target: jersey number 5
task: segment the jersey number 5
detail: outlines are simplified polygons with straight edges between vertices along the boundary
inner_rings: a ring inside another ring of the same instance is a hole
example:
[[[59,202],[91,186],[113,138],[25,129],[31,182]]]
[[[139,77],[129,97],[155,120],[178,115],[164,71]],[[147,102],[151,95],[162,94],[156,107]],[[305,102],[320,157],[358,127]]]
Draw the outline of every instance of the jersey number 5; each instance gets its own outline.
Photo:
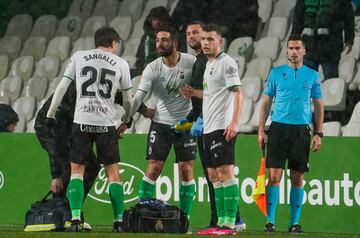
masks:
[[[87,76],[89,72],[90,74],[90,78],[83,83],[81,87],[81,96],[90,97],[95,97],[96,93],[97,92],[91,91],[90,92],[87,88],[96,82],[98,78],[98,72],[95,67],[87,66],[83,68],[81,72],[82,76]],[[103,89],[98,89],[98,93],[100,97],[107,99],[111,97],[111,93],[113,85],[111,80],[110,80],[105,77],[110,76],[115,76],[115,72],[111,70],[103,68],[101,68],[100,71],[100,77],[99,84],[101,85],[105,85],[105,89],[106,87],[107,89],[105,93]]]

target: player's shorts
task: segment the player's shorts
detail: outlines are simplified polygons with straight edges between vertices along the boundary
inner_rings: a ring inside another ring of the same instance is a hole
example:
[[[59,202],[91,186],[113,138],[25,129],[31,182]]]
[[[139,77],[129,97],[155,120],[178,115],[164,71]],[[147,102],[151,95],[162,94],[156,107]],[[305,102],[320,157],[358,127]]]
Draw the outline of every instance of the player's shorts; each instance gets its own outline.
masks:
[[[224,134],[224,130],[217,130],[203,135],[204,138],[205,148],[203,161],[204,160],[207,168],[215,168],[224,165],[235,165],[235,144],[237,136],[236,136],[229,141],[226,141]]]
[[[196,138],[189,135],[189,132],[181,133],[176,133],[174,128],[169,125],[153,122],[152,121],[148,136],[147,145],[147,153],[146,160],[153,160],[166,161],[168,155],[173,144],[176,157],[176,162],[181,162],[195,160],[196,156],[197,147]]]
[[[71,162],[84,165],[85,164],[85,160],[92,157],[93,145],[95,142],[99,162],[106,166],[116,163],[120,161],[118,142],[115,126],[108,127],[87,125],[74,123],[72,133],[72,143],[70,153],[70,158]]]
[[[309,154],[310,150],[311,130],[308,125],[292,125],[272,122],[269,129],[268,136],[267,153],[266,164],[267,168],[280,168],[285,169],[286,160],[288,160],[288,169],[294,170],[300,172],[307,172],[309,169]]]

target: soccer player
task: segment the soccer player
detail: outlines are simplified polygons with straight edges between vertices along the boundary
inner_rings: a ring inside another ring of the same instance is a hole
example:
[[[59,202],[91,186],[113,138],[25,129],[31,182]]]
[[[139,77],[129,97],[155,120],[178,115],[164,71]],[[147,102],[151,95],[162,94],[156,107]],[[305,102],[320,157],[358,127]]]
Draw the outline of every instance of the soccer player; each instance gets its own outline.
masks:
[[[189,113],[191,109],[191,101],[182,97],[179,92],[179,89],[189,83],[191,78],[192,68],[195,61],[195,57],[189,54],[177,52],[178,40],[178,34],[174,28],[165,28],[157,30],[156,41],[156,49],[161,56],[147,65],[142,75],[138,89],[134,97],[134,104],[129,116],[133,116],[142,101],[150,90],[159,99],[155,108],[155,114],[148,135],[147,150],[147,154],[146,158],[148,162],[146,173],[141,182],[139,189],[139,197],[140,199],[153,197],[154,193],[155,183],[160,174],[173,144],[175,149],[176,158],[179,168],[179,173],[181,181],[180,194],[180,208],[184,210],[188,216],[190,216],[195,192],[195,184],[193,176],[193,163],[195,158],[196,148],[196,143],[195,138],[191,137],[188,133],[176,133],[174,127],[175,124]]]
[[[84,193],[83,180],[85,165],[85,160],[89,158],[89,154],[95,142],[97,153],[100,162],[104,164],[109,183],[109,195],[114,213],[113,232],[122,232],[122,218],[124,206],[124,201],[123,186],[119,174],[119,152],[117,136],[115,125],[117,110],[114,103],[115,93],[121,89],[123,98],[123,106],[125,110],[123,121],[128,122],[128,114],[131,107],[131,95],[129,90],[132,86],[129,69],[127,62],[118,56],[120,37],[114,29],[109,27],[102,27],[95,32],[95,43],[96,49],[85,51],[78,51],[72,57],[65,71],[62,79],[55,91],[47,116],[48,118],[55,119],[55,115],[58,107],[70,83],[75,80],[77,93],[74,118],[74,122],[72,130],[72,142],[70,154],[71,164],[71,177],[68,189],[68,195],[72,216],[72,222],[68,230],[76,232],[80,230],[80,215]]]
[[[191,82],[180,90],[182,95],[187,98],[191,98],[192,104],[192,109],[185,119],[181,120],[179,124],[196,121],[193,125],[190,132],[191,136],[198,136],[197,142],[199,154],[204,172],[205,177],[207,181],[209,192],[211,211],[211,215],[210,222],[207,228],[211,229],[217,227],[217,223],[218,217],[216,212],[215,195],[214,188],[210,180],[208,175],[205,161],[204,150],[203,130],[202,105],[203,77],[207,61],[207,56],[203,52],[201,46],[202,29],[205,24],[195,21],[188,24],[186,31],[186,38],[188,46],[194,50],[196,55],[196,61],[193,66]],[[242,231],[246,229],[246,225],[240,217],[239,208],[236,217],[236,221],[235,230]],[[206,230],[202,230],[203,234]]]
[[[309,170],[309,158],[311,134],[310,125],[312,121],[311,106],[311,98],[314,105],[315,121],[315,134],[312,140],[311,145],[312,150],[316,151],[320,149],[322,133],[324,110],[319,74],[302,63],[306,50],[301,36],[293,35],[288,38],[287,45],[287,52],[288,64],[283,65],[273,68],[268,76],[267,85],[264,91],[264,96],[260,111],[260,117],[258,135],[258,142],[261,149],[266,142],[265,127],[265,123],[269,114],[273,98],[275,98],[272,120],[268,133],[266,166],[269,168],[269,179],[266,189],[267,203],[266,232],[275,232],[275,214],[279,197],[279,187],[286,161],[290,170],[291,187],[290,194],[290,223],[289,232],[298,233],[303,232],[299,223],[304,192],[303,185],[304,173]]]
[[[202,49],[208,60],[204,74],[203,91],[203,104],[202,108],[204,121],[204,134],[206,166],[208,171],[209,178],[215,190],[215,200],[218,219],[217,226],[219,227],[207,232],[211,234],[224,235],[230,235],[234,234],[234,230],[237,210],[240,198],[238,181],[235,177],[234,173],[235,153],[235,144],[238,131],[238,126],[242,105],[242,98],[241,84],[238,72],[238,67],[235,61],[228,55],[221,51],[222,37],[222,32],[220,27],[215,24],[208,24],[203,27],[203,33],[201,41]]]

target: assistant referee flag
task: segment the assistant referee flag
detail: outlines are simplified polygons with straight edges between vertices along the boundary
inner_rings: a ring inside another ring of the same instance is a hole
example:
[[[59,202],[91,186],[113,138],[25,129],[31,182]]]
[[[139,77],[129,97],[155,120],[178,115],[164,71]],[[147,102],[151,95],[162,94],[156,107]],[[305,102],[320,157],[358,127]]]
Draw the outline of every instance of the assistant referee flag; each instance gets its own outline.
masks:
[[[261,211],[262,211],[265,216],[267,215],[266,206],[266,195],[265,176],[265,160],[263,155],[262,157],[260,167],[257,178],[255,187],[253,191],[252,197]]]

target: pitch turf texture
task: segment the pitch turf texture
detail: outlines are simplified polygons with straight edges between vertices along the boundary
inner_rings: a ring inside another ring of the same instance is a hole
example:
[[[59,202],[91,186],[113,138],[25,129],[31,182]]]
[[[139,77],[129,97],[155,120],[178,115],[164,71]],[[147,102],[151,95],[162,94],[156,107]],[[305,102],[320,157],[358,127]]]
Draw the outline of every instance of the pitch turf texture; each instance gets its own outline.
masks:
[[[19,225],[0,225],[0,238],[68,238],[72,237],[81,238],[110,238],[114,237],[135,238],[139,237],[144,238],[163,238],[168,237],[172,238],[207,237],[211,237],[213,238],[217,236],[201,236],[193,234],[189,235],[181,234],[183,235],[165,234],[152,234],[136,233],[138,234],[130,233],[125,233],[117,234],[111,233],[111,227],[93,227],[94,230],[90,232],[70,233],[62,232],[23,232],[23,227]],[[238,237],[249,238],[283,238],[288,237],[295,238],[295,237],[308,238],[360,238],[360,235],[341,234],[323,233],[312,233],[294,234],[290,234],[287,232],[280,231],[275,233],[269,234],[265,233],[261,231],[250,231],[252,230],[238,233]]]

